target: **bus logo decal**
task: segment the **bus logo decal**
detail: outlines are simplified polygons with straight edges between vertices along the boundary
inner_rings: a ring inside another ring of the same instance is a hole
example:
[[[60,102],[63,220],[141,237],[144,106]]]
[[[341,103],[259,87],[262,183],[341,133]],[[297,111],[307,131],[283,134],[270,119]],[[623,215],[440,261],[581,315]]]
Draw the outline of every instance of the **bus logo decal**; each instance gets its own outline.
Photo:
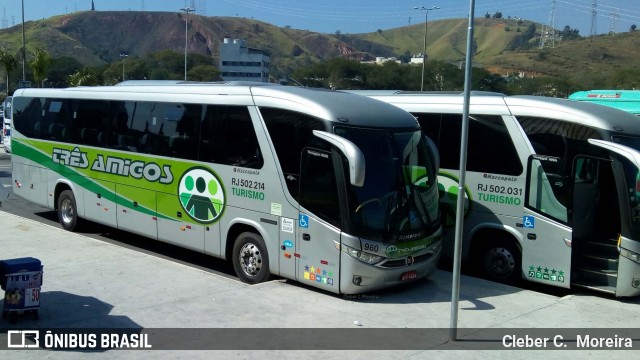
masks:
[[[65,149],[53,148],[52,159],[53,162],[56,163],[84,169],[88,167],[89,163],[86,152],[81,152],[79,148],[76,147],[71,151]]]
[[[215,174],[209,170],[202,167],[194,167],[185,172],[180,181],[178,191],[181,206],[191,218],[201,223],[213,223],[219,219],[225,207],[225,196],[222,184]]]

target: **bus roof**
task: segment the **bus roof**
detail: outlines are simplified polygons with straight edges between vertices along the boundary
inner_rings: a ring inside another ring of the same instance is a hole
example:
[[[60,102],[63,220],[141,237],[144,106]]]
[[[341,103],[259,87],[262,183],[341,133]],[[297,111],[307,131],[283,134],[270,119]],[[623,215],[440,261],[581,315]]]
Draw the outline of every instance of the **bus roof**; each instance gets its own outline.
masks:
[[[212,95],[226,95],[225,100],[234,105],[252,105],[268,107],[284,107],[291,110],[303,111],[323,119],[342,123],[346,125],[387,128],[419,128],[418,123],[412,115],[396,107],[367,97],[335,91],[287,86],[276,84],[248,82],[230,82],[208,83],[167,81],[146,81],[123,82],[116,86],[76,87],[61,89],[39,89],[29,88],[16,90],[13,97],[55,97],[60,98],[156,101],[221,104]]]
[[[632,113],[636,115],[640,115],[640,90],[589,90],[587,91],[581,91],[573,93],[569,97],[570,100],[591,102],[620,109]]]
[[[614,108],[588,102],[571,101],[571,100],[557,98],[536,96],[521,96],[516,96],[506,97],[505,100],[510,109],[518,115],[523,116],[525,112],[530,116],[544,116],[546,112],[564,113],[563,117],[566,121],[578,123],[584,125],[615,132],[624,132],[629,134],[640,135],[640,122],[637,116],[632,115],[631,113]],[[527,112],[524,108],[531,109]],[[516,106],[519,110],[516,112]]]
[[[640,120],[629,112],[588,102],[582,102],[550,97],[524,95],[516,96],[508,96],[500,93],[477,91],[472,91],[470,100],[471,106],[471,113],[505,115],[559,118],[569,122],[577,123],[608,131],[640,135]],[[444,111],[462,114],[464,98],[460,92],[408,92],[388,90],[380,91],[347,91],[347,92],[364,95],[402,106],[413,112],[418,111],[428,111],[437,112]]]

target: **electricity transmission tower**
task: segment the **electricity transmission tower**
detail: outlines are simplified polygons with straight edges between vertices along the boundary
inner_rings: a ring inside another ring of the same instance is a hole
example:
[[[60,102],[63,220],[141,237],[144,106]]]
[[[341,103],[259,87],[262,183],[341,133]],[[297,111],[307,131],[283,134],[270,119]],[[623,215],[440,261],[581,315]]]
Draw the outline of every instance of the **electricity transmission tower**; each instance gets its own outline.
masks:
[[[547,41],[549,41],[552,48],[555,48],[556,28],[557,3],[556,0],[552,0],[552,5],[551,10],[548,21],[548,25],[543,25],[540,40],[539,48],[542,49],[547,46]]]

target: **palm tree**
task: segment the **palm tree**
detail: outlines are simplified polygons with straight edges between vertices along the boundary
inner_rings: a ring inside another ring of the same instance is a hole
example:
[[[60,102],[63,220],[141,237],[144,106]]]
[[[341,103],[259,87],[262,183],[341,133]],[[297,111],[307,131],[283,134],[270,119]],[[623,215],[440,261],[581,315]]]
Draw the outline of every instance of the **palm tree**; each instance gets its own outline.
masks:
[[[41,49],[37,49],[34,53],[34,58],[30,63],[30,67],[33,73],[34,79],[37,84],[41,84],[42,80],[46,78],[45,77],[47,71],[49,67],[52,63],[52,58],[46,50]]]
[[[68,81],[68,85],[73,87],[80,86],[94,86],[99,84],[96,78],[90,71],[87,67],[83,67],[85,68],[80,69],[73,74],[69,75]]]
[[[18,61],[17,61],[16,57],[7,52],[5,48],[0,48],[0,63],[4,68],[7,78],[7,95],[10,95],[9,90],[9,76],[10,72],[16,69],[18,65]]]

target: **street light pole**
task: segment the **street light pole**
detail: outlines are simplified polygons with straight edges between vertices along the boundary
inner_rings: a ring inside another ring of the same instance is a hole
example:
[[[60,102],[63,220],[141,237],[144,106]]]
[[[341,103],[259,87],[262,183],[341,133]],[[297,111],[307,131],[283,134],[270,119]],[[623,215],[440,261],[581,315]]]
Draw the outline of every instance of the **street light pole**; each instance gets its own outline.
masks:
[[[424,41],[423,56],[422,69],[421,86],[420,91],[423,91],[424,87],[425,65],[426,61],[426,57],[427,35],[427,31],[428,15],[429,11],[434,10],[440,9],[440,7],[434,6],[427,8],[423,6],[419,7],[414,7],[414,9],[421,11],[425,11],[425,26]]]
[[[189,12],[193,12],[196,10],[195,9],[188,7],[184,7],[186,8],[180,8],[180,10],[185,12],[185,50],[184,59],[185,57],[184,64],[184,80],[187,81],[187,59],[188,37],[188,16]]]
[[[25,28],[24,21],[25,23],[24,16],[24,0],[22,0],[22,74],[23,72],[22,80],[24,81],[26,80],[26,76],[25,65],[26,61],[25,34]]]
[[[128,56],[128,54],[121,53],[120,56],[120,57],[122,60],[122,81],[125,81],[125,61],[124,61]]]

